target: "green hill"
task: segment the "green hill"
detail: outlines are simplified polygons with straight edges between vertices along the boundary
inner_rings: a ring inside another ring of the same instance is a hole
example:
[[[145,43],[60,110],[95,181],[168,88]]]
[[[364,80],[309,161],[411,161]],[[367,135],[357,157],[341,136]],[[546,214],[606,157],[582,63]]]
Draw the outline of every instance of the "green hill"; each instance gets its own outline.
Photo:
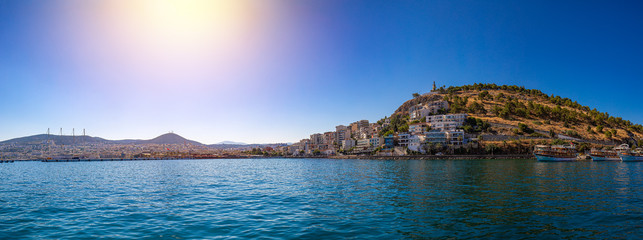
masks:
[[[414,94],[414,98],[402,104],[392,115],[392,127],[383,131],[395,130],[399,128],[403,129],[408,122],[409,108],[418,104],[439,100],[444,100],[449,102],[450,109],[444,113],[466,113],[476,119],[471,119],[465,123],[464,131],[485,136],[490,135],[517,136],[516,139],[555,139],[559,138],[602,145],[612,145],[622,143],[628,143],[632,145],[643,145],[643,126],[580,104],[568,98],[546,94],[537,89],[527,89],[523,87],[491,84],[474,84],[456,87],[441,88],[424,95]]]

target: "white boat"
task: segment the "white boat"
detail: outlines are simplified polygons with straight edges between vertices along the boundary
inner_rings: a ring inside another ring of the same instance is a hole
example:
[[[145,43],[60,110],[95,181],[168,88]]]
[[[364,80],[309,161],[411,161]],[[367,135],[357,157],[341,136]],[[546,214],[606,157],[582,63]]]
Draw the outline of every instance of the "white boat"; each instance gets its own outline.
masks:
[[[629,145],[627,144],[623,144],[619,146],[620,150],[618,154],[621,160],[625,162],[636,162],[643,161],[643,149],[639,148],[637,148],[634,150],[630,150]]]
[[[590,153],[590,157],[591,157],[593,161],[621,161],[617,151],[609,150],[596,149],[592,149]]]
[[[534,149],[534,154],[538,161],[549,162],[566,162],[577,161],[577,152],[575,146],[571,145],[556,145],[552,146],[546,145],[537,145]]]

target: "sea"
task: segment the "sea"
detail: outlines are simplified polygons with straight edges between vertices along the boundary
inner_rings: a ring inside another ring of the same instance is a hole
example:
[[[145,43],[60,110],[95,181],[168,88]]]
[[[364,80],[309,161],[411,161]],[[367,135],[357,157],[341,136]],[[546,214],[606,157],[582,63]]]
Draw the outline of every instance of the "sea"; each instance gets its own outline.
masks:
[[[384,160],[290,159],[267,158],[263,159],[227,159],[48,163],[42,162],[17,162],[0,164],[0,239],[468,239],[472,238],[495,239],[643,239],[643,162],[590,162],[556,163],[531,160]]]

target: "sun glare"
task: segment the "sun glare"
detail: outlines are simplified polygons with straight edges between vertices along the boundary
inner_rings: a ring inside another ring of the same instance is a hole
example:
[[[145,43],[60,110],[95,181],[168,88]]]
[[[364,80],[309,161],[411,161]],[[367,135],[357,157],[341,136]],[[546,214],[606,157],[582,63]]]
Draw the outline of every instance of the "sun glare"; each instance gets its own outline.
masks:
[[[219,37],[223,37],[233,35],[241,31],[248,20],[248,15],[249,7],[242,1],[224,1],[192,0],[148,0],[139,2],[137,9],[141,10],[141,19],[154,28],[167,34],[182,33],[186,34],[213,33]]]
[[[161,81],[158,79],[196,79],[216,71],[230,71],[244,67],[256,57],[265,39],[260,36],[271,18],[273,6],[264,1],[234,0],[114,0],[102,2],[87,3],[83,5],[70,5],[70,9],[75,10],[66,15],[65,23],[72,32],[68,35],[78,43],[74,47],[83,60],[98,62],[94,65],[117,66],[118,71],[136,73],[139,81]]]
[[[208,0],[136,0],[126,2],[128,24],[132,24],[144,38],[153,38],[153,42],[160,42],[167,45],[164,47],[185,47],[204,44],[205,41],[210,45],[214,44],[227,46],[236,44],[243,40],[251,30],[253,13],[252,6],[246,1]]]

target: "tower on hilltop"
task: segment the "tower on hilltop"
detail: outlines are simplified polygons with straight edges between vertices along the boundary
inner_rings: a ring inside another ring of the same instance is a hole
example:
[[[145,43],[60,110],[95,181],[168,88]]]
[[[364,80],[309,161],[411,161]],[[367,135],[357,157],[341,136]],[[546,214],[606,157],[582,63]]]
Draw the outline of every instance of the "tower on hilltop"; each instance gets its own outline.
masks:
[[[436,85],[434,80],[433,85],[432,93],[433,92],[435,92],[437,90]]]

